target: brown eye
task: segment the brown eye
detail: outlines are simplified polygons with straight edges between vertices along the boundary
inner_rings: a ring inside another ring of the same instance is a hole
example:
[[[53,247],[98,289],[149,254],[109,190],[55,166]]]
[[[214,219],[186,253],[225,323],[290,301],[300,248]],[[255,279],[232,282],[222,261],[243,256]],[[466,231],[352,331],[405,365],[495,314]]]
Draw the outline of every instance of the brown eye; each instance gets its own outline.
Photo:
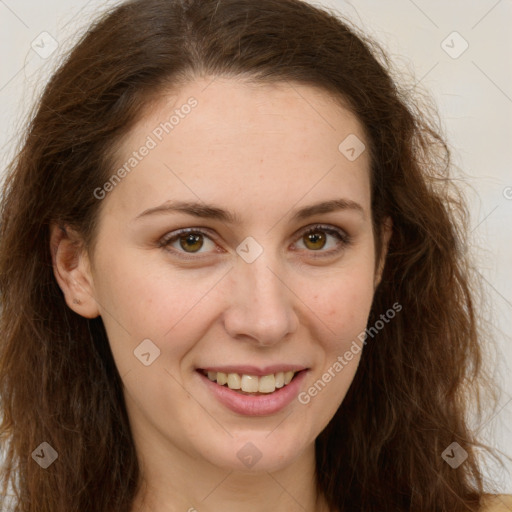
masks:
[[[326,234],[319,230],[317,230],[308,233],[303,236],[303,240],[306,247],[313,250],[317,250],[321,249],[325,246],[326,242]]]
[[[207,232],[204,232],[199,229],[193,229],[187,228],[187,229],[176,231],[167,235],[159,241],[159,246],[179,256],[188,257],[185,255],[194,255],[194,257],[204,256],[208,253],[215,249],[215,243]]]
[[[179,238],[180,247],[187,252],[195,252],[201,249],[204,243],[202,238],[202,234],[193,233],[189,233]]]
[[[311,227],[303,232],[298,242],[298,247],[307,253],[312,257],[324,257],[332,256],[339,253],[351,244],[351,237],[345,232],[339,228],[329,227],[321,225]],[[316,252],[319,254],[314,254]]]

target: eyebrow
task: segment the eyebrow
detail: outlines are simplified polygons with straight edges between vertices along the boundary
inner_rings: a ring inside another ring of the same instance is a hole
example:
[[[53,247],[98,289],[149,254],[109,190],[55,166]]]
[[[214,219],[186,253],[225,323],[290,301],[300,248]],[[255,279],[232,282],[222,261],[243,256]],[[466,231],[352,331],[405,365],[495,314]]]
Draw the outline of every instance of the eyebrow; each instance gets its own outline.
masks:
[[[191,201],[177,201],[169,200],[159,206],[145,210],[137,216],[134,220],[138,220],[153,215],[175,213],[183,213],[200,218],[206,218],[213,219],[232,224],[241,224],[241,218],[236,214],[213,205]],[[304,207],[295,211],[292,220],[295,221],[303,220],[317,214],[328,213],[341,210],[355,211],[361,214],[364,219],[366,217],[364,208],[357,202],[347,199],[341,198],[322,202]]]

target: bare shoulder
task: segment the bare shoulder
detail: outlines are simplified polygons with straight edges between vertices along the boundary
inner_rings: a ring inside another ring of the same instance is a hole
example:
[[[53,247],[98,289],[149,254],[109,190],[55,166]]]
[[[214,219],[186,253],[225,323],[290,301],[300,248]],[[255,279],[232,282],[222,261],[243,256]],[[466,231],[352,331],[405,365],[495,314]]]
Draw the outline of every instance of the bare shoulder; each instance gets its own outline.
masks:
[[[487,495],[482,501],[482,507],[480,512],[512,512],[512,495]]]

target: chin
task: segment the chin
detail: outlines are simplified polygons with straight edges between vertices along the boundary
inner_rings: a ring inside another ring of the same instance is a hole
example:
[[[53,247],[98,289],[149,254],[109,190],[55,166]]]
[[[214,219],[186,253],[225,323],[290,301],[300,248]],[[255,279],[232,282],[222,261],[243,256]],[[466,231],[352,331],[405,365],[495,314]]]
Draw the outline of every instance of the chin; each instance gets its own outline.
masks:
[[[314,440],[308,442],[296,433],[283,428],[278,434],[279,425],[275,431],[242,431],[235,433],[230,437],[226,434],[223,440],[215,441],[213,450],[210,446],[206,453],[202,450],[204,459],[213,465],[225,470],[241,472],[274,472],[279,471],[293,464],[296,459],[302,455],[308,446],[314,446]]]

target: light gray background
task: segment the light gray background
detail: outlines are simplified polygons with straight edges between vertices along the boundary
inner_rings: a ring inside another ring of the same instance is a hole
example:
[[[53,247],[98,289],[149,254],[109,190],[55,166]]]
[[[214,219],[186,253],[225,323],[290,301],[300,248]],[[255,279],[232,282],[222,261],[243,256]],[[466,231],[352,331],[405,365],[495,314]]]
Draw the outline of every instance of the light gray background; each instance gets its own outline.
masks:
[[[454,162],[461,170],[456,174],[465,188],[471,211],[471,236],[480,272],[484,277],[492,311],[492,321],[496,331],[497,352],[494,356],[497,379],[503,391],[496,414],[477,426],[484,440],[512,456],[512,224],[512,39],[510,27],[512,20],[512,0],[390,0],[386,1],[368,0],[323,0],[315,3],[335,9],[383,45],[409,84],[430,94],[439,107],[444,129],[453,152]],[[0,176],[13,153],[28,110],[62,55],[97,13],[119,2],[92,0],[0,0]],[[512,463],[506,461],[506,469],[495,466],[490,460],[487,471],[498,484],[497,491],[512,493]],[[39,52],[48,51],[48,37],[46,31],[60,46],[49,56],[43,59],[35,50],[39,44]]]

